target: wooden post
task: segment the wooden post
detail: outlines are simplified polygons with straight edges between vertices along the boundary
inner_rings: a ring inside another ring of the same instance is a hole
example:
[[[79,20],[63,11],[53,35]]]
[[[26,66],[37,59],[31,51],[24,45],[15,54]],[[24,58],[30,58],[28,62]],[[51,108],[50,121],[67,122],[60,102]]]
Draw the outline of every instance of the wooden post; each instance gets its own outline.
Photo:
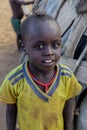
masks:
[[[73,70],[73,73],[75,73],[79,66],[82,60],[87,52],[87,44],[80,56],[76,62],[75,66]]]
[[[83,14],[85,15],[79,15],[76,19],[73,25],[68,39],[66,43],[65,42],[65,46],[64,46],[66,50],[65,55],[67,57],[71,57],[72,59],[77,45],[79,41],[87,26],[87,14]]]

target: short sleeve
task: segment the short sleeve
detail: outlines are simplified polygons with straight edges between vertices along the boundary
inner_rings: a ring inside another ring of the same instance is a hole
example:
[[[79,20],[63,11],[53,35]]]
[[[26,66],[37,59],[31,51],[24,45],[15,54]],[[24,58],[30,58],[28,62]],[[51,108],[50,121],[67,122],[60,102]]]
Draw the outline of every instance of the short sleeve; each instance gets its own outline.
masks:
[[[78,95],[79,95],[82,89],[82,87],[78,81],[77,80],[75,76],[74,75],[73,73],[70,78],[70,80],[69,78],[66,84],[66,99],[69,99]]]
[[[10,104],[15,103],[16,103],[16,98],[14,88],[11,84],[7,77],[6,77],[0,88],[0,102],[4,102],[9,104],[12,103]]]

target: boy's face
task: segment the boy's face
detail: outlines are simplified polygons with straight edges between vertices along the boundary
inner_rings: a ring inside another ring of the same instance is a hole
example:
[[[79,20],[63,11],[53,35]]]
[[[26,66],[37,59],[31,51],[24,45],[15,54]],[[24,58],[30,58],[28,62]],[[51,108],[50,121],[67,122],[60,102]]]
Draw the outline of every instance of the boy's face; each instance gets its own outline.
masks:
[[[60,58],[61,52],[61,36],[60,31],[56,23],[51,21],[52,22],[48,21],[44,21],[46,22],[39,23],[36,25],[32,26],[29,28],[29,32],[27,36],[25,38],[25,46],[29,59],[30,67],[34,68],[35,69],[39,69],[41,71],[45,71],[43,72],[48,71],[54,69],[54,68],[56,64]]]

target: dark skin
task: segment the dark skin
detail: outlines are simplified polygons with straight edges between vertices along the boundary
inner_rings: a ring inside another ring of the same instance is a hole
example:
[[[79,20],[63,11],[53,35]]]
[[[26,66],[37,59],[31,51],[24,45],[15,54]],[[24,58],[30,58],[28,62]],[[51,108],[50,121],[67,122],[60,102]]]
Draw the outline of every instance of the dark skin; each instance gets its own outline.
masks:
[[[45,22],[45,26],[43,21],[43,23],[39,23],[33,26],[33,25],[31,26],[29,31],[31,32],[31,35],[27,36],[25,36],[26,43],[25,44],[26,51],[30,60],[29,64],[31,72],[33,72],[33,74],[36,78],[37,79],[44,83],[50,82],[49,81],[52,77],[54,75],[54,71],[55,65],[60,58],[61,52],[61,43],[60,45],[61,39],[59,34],[59,30],[57,30],[55,24],[49,21],[47,22]],[[37,64],[35,63],[38,58]],[[53,25],[53,26],[51,25],[52,23]],[[33,56],[32,54],[33,51]],[[49,29],[46,29],[47,28]]]
[[[65,126],[64,124],[64,130],[73,130],[73,122],[74,118],[75,104],[75,98],[71,98],[70,100],[66,101],[63,114],[64,118],[64,122]]]
[[[12,105],[8,104],[7,103],[6,110],[6,120],[7,126],[7,130],[15,130],[16,128],[16,124],[17,112],[17,108],[16,104],[10,104]]]
[[[23,12],[21,6],[22,5],[27,5],[35,3],[34,2],[34,0],[29,1],[25,2],[24,0],[9,0],[10,5],[12,10],[13,16],[13,18],[20,19],[23,17]]]
[[[29,5],[29,4],[33,4],[35,2],[32,0],[31,1],[30,0],[26,2],[26,1],[23,0],[9,0],[10,6],[12,11],[12,17],[13,19],[17,19],[17,20],[21,21],[22,18],[23,18],[24,15],[26,15],[26,17],[29,16],[29,14],[25,14],[23,11],[21,5]],[[23,44],[22,44],[22,38],[21,38],[21,34],[17,34],[17,39],[16,42],[17,42],[18,49],[21,50],[21,48],[23,48]],[[13,29],[14,27],[12,23]],[[20,25],[19,25],[20,26]],[[19,27],[20,28],[20,27]]]
[[[27,52],[29,59],[29,67],[31,72],[32,72],[36,79],[43,83],[47,83],[50,81],[54,74],[55,70],[55,66],[58,61],[59,61],[61,54],[61,38],[60,29],[56,23],[52,21],[44,21],[42,22],[40,24],[40,22],[36,24],[32,24],[28,30],[26,35],[23,37],[25,42],[25,48]],[[72,130],[73,126],[72,121],[73,123],[74,109],[74,98],[69,100],[65,103],[64,112],[63,110],[64,124],[64,130]],[[17,109],[16,104],[7,105],[7,130],[15,130],[16,118],[17,113]],[[41,89],[41,86],[37,86],[40,87]],[[42,91],[44,91],[43,89]]]

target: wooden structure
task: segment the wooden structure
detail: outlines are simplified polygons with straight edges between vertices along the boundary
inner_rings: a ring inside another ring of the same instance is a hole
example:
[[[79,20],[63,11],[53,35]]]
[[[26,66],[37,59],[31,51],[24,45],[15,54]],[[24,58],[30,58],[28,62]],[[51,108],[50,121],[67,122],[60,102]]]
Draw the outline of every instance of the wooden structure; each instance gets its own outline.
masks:
[[[78,67],[75,73],[76,76],[79,82],[80,81],[82,83],[87,85],[87,61],[81,61],[81,62]],[[61,63],[63,63],[70,67],[72,71],[74,71],[76,63],[77,63],[77,60],[70,58],[65,57],[61,57],[60,62]]]

